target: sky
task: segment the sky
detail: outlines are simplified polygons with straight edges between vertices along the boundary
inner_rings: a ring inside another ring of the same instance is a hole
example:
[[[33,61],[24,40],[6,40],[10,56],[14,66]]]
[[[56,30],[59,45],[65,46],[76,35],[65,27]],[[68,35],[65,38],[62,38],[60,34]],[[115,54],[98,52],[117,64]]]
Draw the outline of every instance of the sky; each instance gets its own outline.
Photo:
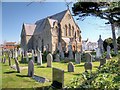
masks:
[[[36,21],[51,15],[58,13],[67,9],[66,3],[64,2],[42,2],[44,3],[37,2],[33,2],[31,5],[30,2],[2,2],[2,42],[7,41],[19,42],[20,40],[20,36],[22,29],[22,24],[25,23],[30,23],[34,24]],[[111,29],[110,25],[105,25],[105,23],[106,21],[99,18],[90,16],[85,18],[84,21],[80,20],[76,20],[77,17],[73,17],[80,28],[81,32],[82,40],[86,40],[88,38],[90,41],[95,42],[99,39],[99,35],[101,35],[103,40],[107,38],[112,37]],[[72,8],[72,3],[69,7],[72,14],[71,6]]]

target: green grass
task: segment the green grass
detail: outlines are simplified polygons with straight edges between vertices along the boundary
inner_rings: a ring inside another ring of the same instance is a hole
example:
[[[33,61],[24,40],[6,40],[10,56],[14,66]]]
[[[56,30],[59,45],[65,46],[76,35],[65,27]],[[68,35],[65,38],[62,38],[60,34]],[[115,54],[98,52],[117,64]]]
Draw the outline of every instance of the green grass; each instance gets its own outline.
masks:
[[[52,82],[52,73],[52,68],[45,67],[48,65],[45,62],[42,66],[38,66],[35,62],[35,64],[34,68],[35,72],[34,71],[35,75],[45,77],[51,81],[51,82],[41,83],[36,82],[36,81],[29,77],[27,77],[27,74],[28,70],[26,69],[22,70],[21,73],[17,73],[14,69],[11,69],[8,65],[8,59],[5,64],[0,63],[0,64],[2,67],[2,72],[0,72],[1,75],[2,73],[2,88],[34,88],[46,86],[50,86]],[[64,84],[65,86],[70,84],[70,82],[73,78],[78,77],[80,77],[80,74],[84,72],[84,62],[83,62],[80,64],[74,64],[75,68],[75,72],[67,72],[67,67],[68,63],[58,62],[53,62],[52,65],[52,67],[60,68],[60,69],[64,70],[65,74],[64,72]],[[99,66],[99,62],[93,62],[93,70],[92,70],[93,72],[96,71],[97,67]],[[29,64],[24,64],[20,63],[20,66],[23,67],[27,67],[28,65]],[[12,65],[14,64],[14,60],[12,60]]]

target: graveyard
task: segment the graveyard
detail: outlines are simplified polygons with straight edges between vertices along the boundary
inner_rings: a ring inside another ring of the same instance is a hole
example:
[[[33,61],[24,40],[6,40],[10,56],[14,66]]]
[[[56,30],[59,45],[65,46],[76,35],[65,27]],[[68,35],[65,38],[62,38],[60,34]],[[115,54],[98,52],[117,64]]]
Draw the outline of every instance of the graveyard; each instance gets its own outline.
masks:
[[[35,74],[34,75],[40,76],[42,77],[46,77],[49,81],[50,79],[50,82],[40,83],[29,77],[27,75],[28,71],[27,73],[27,68],[25,68],[29,65],[26,63],[27,64],[21,63],[20,63],[20,67],[23,67],[24,69],[20,71],[22,72],[18,73],[17,72],[17,71],[11,68],[10,67],[8,63],[8,61],[7,59],[5,64],[2,64],[0,63],[2,66],[2,87],[5,88],[20,88],[18,87],[23,88],[34,88],[46,86],[50,86],[52,83],[52,68],[47,67],[47,64],[45,63],[42,64],[42,66],[37,65],[37,64],[36,62],[34,68],[35,72],[34,72]],[[75,62],[73,62],[75,65],[74,64],[75,70],[74,72],[68,72],[67,67],[68,63],[65,63],[61,61],[62,62],[54,62],[52,63],[52,67],[55,67],[61,69],[65,71],[64,80],[65,85],[69,85],[71,80],[76,77],[81,77],[80,73],[81,74],[83,71],[84,73],[84,62],[83,62],[80,64],[75,64]],[[99,66],[99,62],[93,62],[93,70],[92,70],[93,72],[96,71],[97,67]],[[12,65],[14,65],[15,61],[14,63],[14,59],[11,60]],[[18,60],[20,61],[20,59]]]
[[[74,71],[69,72],[68,67],[69,61],[67,62],[64,61],[66,60],[62,60],[58,62],[53,61],[52,64],[52,66],[50,67],[47,66],[47,62],[45,61],[42,62],[42,65],[37,64],[37,61],[35,61],[34,66],[34,76],[30,77],[28,75],[28,63],[24,62],[21,62],[21,56],[18,56],[18,60],[20,72],[19,72],[15,69],[13,68],[15,67],[10,67],[15,65],[15,60],[13,57],[11,60],[11,66],[9,66],[9,61],[7,56],[6,59],[5,63],[0,63],[2,66],[2,73],[1,71],[2,77],[2,88],[41,88],[45,87],[45,88],[49,89],[49,88],[51,85],[53,81],[52,82],[53,77],[52,77],[53,75],[52,70],[53,72],[53,68],[58,68],[62,70],[64,70],[64,87],[68,87],[67,86],[71,88],[71,82],[75,80],[77,79],[75,78],[81,78],[80,83],[83,84],[81,83],[85,80],[82,77],[82,73],[85,73],[85,67],[84,69],[85,60],[84,62],[81,58],[81,62],[78,64],[73,60],[70,61],[70,66],[72,62],[73,66],[74,64]],[[92,73],[97,72],[95,71],[99,70],[100,62],[101,61],[92,61]],[[44,80],[42,81],[36,80],[32,78],[35,76],[45,78],[45,82]],[[109,62],[111,62],[118,59],[118,55],[117,57],[113,57],[113,58],[106,61],[106,63]],[[56,77],[59,75],[55,76],[54,74],[54,77]],[[118,85],[120,84],[119,82]]]

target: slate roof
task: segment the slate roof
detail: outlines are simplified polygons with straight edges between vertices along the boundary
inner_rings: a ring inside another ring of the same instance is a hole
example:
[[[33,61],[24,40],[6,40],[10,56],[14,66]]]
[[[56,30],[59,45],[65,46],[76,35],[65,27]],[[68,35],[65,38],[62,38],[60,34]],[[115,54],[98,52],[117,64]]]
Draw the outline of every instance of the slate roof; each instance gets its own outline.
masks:
[[[66,9],[65,11],[63,11],[59,13],[55,14],[51,16],[49,16],[43,19],[36,21],[36,23],[34,24],[24,24],[26,33],[26,35],[33,35],[33,32],[35,34],[39,34],[41,30],[44,30],[45,26],[45,25],[48,19],[50,25],[51,25],[52,28],[53,26],[53,24],[56,20],[56,22],[60,22],[63,18],[67,11]]]
[[[24,23],[23,26],[24,24],[24,30],[25,28],[26,35],[33,35],[34,31],[36,27],[36,25],[34,24],[28,24]]]

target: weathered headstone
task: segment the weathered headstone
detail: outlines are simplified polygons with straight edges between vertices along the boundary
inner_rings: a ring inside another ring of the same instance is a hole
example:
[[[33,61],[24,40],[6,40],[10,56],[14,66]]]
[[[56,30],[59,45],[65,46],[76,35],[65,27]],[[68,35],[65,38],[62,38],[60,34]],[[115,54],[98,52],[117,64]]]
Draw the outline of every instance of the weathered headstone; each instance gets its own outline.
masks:
[[[107,59],[111,59],[112,58],[110,53],[111,51],[110,50],[111,48],[108,44],[107,49],[107,53],[106,57]]]
[[[11,66],[11,58],[10,53],[8,58],[9,66]]]
[[[32,58],[33,62],[35,62],[34,51],[33,49],[32,51]]]
[[[15,57],[15,62],[16,68],[18,73],[20,73],[20,69],[19,64],[17,59]]]
[[[4,55],[3,62],[5,65],[6,61],[6,56]]]
[[[68,72],[74,72],[74,66],[72,62],[69,62],[68,65]]]
[[[18,56],[17,49],[15,49],[15,58],[19,59],[18,58]]]
[[[28,64],[28,75],[29,77],[33,77],[34,75],[34,64],[33,60],[30,60]]]
[[[69,59],[73,59],[73,54],[72,47],[71,43],[69,43],[68,48],[68,57]]]
[[[84,65],[85,71],[90,70],[92,71],[92,62],[86,62]]]
[[[60,55],[61,59],[64,59],[65,58],[64,53],[62,50]]]
[[[87,62],[92,62],[92,55],[90,53],[86,53],[85,56]]]
[[[21,59],[22,64],[24,61],[24,56],[22,52]]]
[[[100,60],[100,59],[102,56],[102,54],[99,47],[96,49],[96,59],[99,60]]]
[[[47,67],[52,67],[52,64],[53,58],[52,54],[49,53],[47,56]]]
[[[76,52],[75,55],[75,60],[76,64],[80,64],[81,62],[81,53]]]
[[[53,61],[60,62],[59,55],[60,54],[56,54],[55,60]]]
[[[63,88],[64,84],[64,70],[59,69],[57,68],[53,68],[52,73],[52,85],[55,89],[59,89]]]
[[[37,63],[38,65],[42,65],[42,55],[40,50],[38,48],[37,53]]]
[[[26,61],[28,62],[29,61],[29,57],[27,52],[26,50],[27,55],[26,56]]]

